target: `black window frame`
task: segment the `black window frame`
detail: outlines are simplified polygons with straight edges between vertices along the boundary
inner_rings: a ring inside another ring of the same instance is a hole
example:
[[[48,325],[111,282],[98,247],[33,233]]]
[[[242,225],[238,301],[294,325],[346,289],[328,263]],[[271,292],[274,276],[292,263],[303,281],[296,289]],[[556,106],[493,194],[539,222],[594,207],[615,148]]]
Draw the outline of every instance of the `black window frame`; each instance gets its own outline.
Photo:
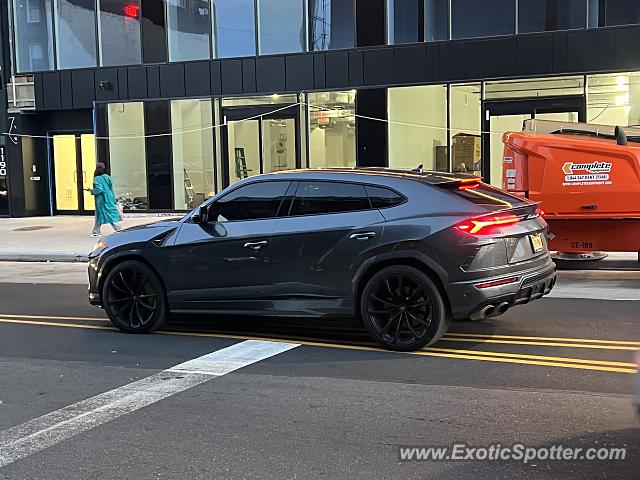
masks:
[[[235,220],[231,220],[227,219],[224,223],[245,222],[260,220],[267,220],[281,218],[281,213],[285,202],[292,192],[292,188],[297,182],[290,180],[274,179],[272,180],[268,180],[254,181],[241,184],[217,198],[215,197],[210,200],[206,205],[207,211],[210,211],[216,203],[244,188],[246,188],[262,184],[273,183],[279,183],[288,184],[286,187],[282,198],[274,216],[256,218]],[[213,223],[215,220],[208,220],[207,223]]]

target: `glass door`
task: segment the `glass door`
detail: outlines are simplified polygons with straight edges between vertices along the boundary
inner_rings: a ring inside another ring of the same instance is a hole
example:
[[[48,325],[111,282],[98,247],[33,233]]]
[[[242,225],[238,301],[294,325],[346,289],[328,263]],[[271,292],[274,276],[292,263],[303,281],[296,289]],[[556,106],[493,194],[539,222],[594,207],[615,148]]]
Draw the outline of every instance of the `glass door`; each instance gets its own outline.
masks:
[[[223,150],[226,158],[223,166],[224,186],[230,185],[238,181],[255,175],[299,168],[300,164],[298,129],[298,118],[296,113],[280,112],[265,115],[257,118],[260,109],[235,109],[223,112],[226,119],[226,126],[223,130]]]
[[[95,210],[94,197],[83,189],[92,187],[96,161],[95,150],[95,138],[93,134],[62,134],[53,136],[52,149],[54,197],[54,212],[59,213],[83,213]]]
[[[585,97],[581,95],[562,97],[548,97],[533,99],[489,101],[484,101],[482,169],[483,181],[502,188],[503,164],[503,147],[502,138],[504,133],[510,131],[521,131],[525,120],[535,118],[550,120],[581,122],[586,121],[586,110]]]

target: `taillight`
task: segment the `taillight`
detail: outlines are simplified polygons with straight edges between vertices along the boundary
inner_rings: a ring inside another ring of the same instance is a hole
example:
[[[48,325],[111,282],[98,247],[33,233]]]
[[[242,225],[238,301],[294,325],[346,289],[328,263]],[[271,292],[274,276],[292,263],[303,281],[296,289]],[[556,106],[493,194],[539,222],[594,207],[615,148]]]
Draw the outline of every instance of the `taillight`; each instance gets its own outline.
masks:
[[[540,217],[544,217],[545,216],[545,212],[541,208],[537,208],[535,214]]]
[[[512,214],[497,214],[495,215],[485,215],[466,220],[455,225],[455,229],[468,233],[476,235],[485,235],[494,233],[497,227],[518,223],[520,218]]]

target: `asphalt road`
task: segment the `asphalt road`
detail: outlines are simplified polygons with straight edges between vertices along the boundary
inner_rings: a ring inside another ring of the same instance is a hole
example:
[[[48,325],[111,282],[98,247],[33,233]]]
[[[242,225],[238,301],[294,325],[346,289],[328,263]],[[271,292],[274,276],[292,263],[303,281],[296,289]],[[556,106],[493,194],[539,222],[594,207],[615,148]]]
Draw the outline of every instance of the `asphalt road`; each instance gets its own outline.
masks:
[[[412,355],[380,351],[350,319],[326,321],[199,318],[175,318],[166,331],[145,337],[114,332],[100,310],[86,304],[86,287],[58,268],[55,283],[46,283],[51,275],[25,275],[0,264],[0,479],[104,479],[321,478],[476,479],[480,478],[565,479],[604,478],[637,479],[640,456],[640,425],[632,406],[634,352],[640,345],[640,301],[606,300],[616,288],[637,289],[634,283],[589,284],[589,298],[549,298],[509,311],[505,316],[480,323],[458,322],[438,345]],[[627,447],[627,459],[614,461],[452,461],[399,461],[399,447],[445,446],[459,442],[476,447],[521,443],[530,447]],[[191,360],[211,353],[203,362]]]

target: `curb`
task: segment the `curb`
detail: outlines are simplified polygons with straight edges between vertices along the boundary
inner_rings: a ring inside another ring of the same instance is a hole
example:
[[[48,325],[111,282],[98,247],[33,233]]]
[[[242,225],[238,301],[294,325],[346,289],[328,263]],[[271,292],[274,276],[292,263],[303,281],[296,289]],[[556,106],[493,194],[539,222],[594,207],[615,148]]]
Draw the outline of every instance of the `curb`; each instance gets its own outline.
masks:
[[[640,271],[635,270],[557,270],[557,274],[558,278],[580,280],[578,279],[593,280],[640,280]]]
[[[70,263],[84,263],[88,262],[88,255],[84,254],[45,254],[11,253],[0,253],[0,262],[47,262]]]

